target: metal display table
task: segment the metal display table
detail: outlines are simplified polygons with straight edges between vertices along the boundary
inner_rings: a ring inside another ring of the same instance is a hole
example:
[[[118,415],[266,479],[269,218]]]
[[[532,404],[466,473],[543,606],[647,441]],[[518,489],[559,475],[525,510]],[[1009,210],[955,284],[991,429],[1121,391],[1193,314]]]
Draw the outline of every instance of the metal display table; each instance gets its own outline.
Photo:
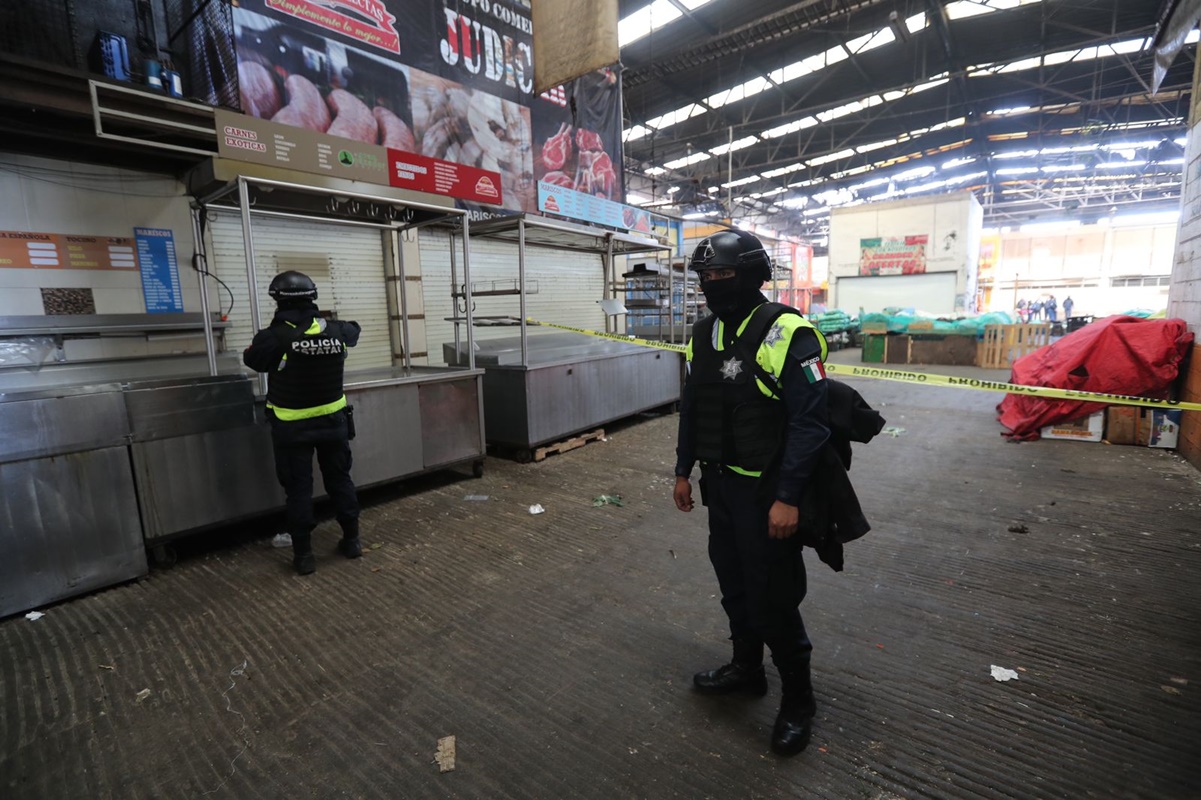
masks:
[[[524,361],[520,337],[479,340],[474,363],[484,371],[483,391],[487,442],[514,450],[520,461],[535,447],[608,422],[673,403],[679,400],[682,383],[681,359],[677,354],[578,334],[554,332],[528,336]],[[443,345],[447,363],[456,363],[465,356],[456,352],[453,343]]]

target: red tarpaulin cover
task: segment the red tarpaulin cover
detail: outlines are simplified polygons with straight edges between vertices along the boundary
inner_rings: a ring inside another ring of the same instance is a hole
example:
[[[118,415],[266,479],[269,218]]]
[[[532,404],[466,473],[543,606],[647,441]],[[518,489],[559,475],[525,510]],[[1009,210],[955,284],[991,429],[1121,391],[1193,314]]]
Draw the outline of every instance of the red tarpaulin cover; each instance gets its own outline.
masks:
[[[1130,395],[1164,399],[1193,340],[1184,321],[1177,319],[1142,319],[1125,316],[1113,316],[1094,322],[1014,362],[1010,382],[1017,384]],[[1020,440],[1037,439],[1043,426],[1076,419],[1104,408],[1108,404],[1075,400],[1047,399],[1010,394],[997,406],[998,421],[1011,431],[1005,435]]]

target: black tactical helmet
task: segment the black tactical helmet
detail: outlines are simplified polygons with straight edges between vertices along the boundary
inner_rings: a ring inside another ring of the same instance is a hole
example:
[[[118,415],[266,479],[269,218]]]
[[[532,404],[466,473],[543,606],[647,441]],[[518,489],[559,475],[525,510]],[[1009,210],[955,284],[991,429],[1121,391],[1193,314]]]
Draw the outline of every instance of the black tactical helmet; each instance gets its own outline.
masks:
[[[308,276],[300,272],[289,270],[276,275],[269,286],[269,295],[278,303],[290,300],[306,300],[315,301],[318,296],[317,286]]]
[[[695,271],[724,267],[753,271],[761,276],[763,282],[771,279],[771,261],[765,248],[758,238],[748,232],[737,229],[730,229],[715,234],[701,241],[694,250],[688,266]]]

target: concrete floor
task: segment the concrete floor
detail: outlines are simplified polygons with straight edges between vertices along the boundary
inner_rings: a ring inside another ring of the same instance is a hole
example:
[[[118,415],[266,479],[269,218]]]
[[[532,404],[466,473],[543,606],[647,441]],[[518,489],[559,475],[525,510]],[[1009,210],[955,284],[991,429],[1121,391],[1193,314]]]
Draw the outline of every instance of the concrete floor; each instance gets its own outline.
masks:
[[[707,555],[703,513],[679,514],[670,503],[675,417],[649,417],[610,428],[608,439],[533,465],[489,459],[482,480],[448,472],[365,495],[366,556],[351,563],[333,554],[337,526],[327,521],[318,530],[319,572],[305,579],[290,573],[288,551],[271,549],[269,524],[209,534],[187,543],[178,565],[140,581],[52,607],[36,622],[17,617],[0,622],[0,797],[5,798],[871,798],[1201,798],[1201,475],[1171,452],[1073,442],[1006,443],[991,411],[1000,394],[856,379],[853,384],[903,432],[857,448],[852,476],[875,531],[847,547],[847,570],[837,574],[810,557],[810,593],[802,609],[812,638],[819,713],[812,746],[795,760],[779,760],[767,748],[779,690],[773,669],[767,699],[703,698],[690,692],[691,673],[727,659],[726,632]],[[439,737],[457,739],[457,768],[442,774],[433,761]],[[1019,680],[997,682],[991,665],[1017,670]],[[601,494],[621,495],[625,505],[592,506]]]

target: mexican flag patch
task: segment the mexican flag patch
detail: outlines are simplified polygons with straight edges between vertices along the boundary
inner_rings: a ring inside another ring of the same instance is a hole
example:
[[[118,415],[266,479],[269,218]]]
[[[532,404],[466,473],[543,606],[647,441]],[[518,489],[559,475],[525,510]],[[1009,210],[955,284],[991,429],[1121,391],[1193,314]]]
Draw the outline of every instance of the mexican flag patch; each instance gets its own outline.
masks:
[[[826,378],[826,374],[822,363],[820,357],[814,357],[802,363],[803,372],[809,383],[815,383]]]

